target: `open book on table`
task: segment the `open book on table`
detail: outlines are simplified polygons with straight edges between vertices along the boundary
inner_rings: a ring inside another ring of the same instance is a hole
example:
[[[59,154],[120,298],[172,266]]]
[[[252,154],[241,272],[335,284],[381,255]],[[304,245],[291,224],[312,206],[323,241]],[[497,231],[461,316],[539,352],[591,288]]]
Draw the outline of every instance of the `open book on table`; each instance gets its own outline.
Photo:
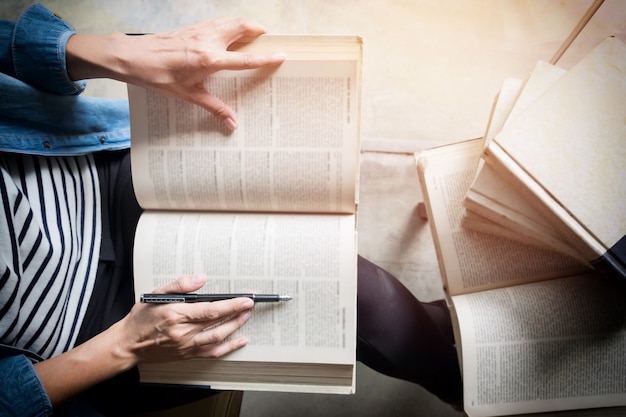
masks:
[[[582,415],[617,415],[612,407],[626,406],[626,328],[626,298],[622,281],[594,273],[587,264],[556,250],[462,227],[464,198],[474,178],[484,144],[482,138],[429,150],[416,154],[418,172],[443,281],[455,325],[455,333],[464,382],[464,408],[469,417],[511,415],[586,409]]]
[[[288,58],[279,68],[218,72],[207,79],[208,90],[231,105],[238,114],[238,129],[231,133],[206,110],[129,85],[132,138],[131,155],[133,182],[138,200],[144,210],[136,231],[134,267],[136,294],[146,293],[184,274],[205,273],[209,278],[201,293],[276,293],[292,295],[292,302],[256,304],[251,320],[239,332],[251,341],[246,347],[219,359],[144,365],[140,366],[141,381],[154,383],[208,385],[217,389],[227,389],[343,393],[354,393],[356,326],[356,213],[358,196],[359,138],[362,42],[357,36],[262,36],[256,39],[239,41],[232,49],[254,52],[285,52]]]

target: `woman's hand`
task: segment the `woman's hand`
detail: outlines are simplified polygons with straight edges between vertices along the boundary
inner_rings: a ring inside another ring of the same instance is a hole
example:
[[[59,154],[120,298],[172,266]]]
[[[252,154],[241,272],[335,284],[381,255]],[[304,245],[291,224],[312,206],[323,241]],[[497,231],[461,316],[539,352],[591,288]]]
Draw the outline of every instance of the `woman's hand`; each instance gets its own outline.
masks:
[[[201,357],[217,357],[222,356],[247,344],[247,339],[240,337],[224,340],[242,326],[249,319],[254,302],[248,298],[203,303],[141,304],[136,304],[123,322],[120,344],[125,350],[134,356],[136,362],[158,362]],[[197,290],[204,285],[206,278],[202,276],[186,276],[155,291],[157,293],[185,293]]]
[[[258,55],[228,51],[227,48],[233,43],[243,37],[256,37],[266,32],[263,27],[238,18],[225,17],[200,23],[161,33],[139,36],[131,36],[118,33],[103,35],[74,35],[68,40],[66,53],[68,73],[73,80],[92,78],[110,78],[137,85],[191,102],[204,108],[219,118],[232,130],[236,128],[236,116],[233,110],[224,102],[206,90],[205,81],[209,75],[221,70],[241,70],[278,65],[284,61],[284,53]]]
[[[219,357],[242,347],[248,342],[245,338],[237,337],[223,341],[243,325],[250,316],[253,301],[247,297],[210,303],[170,304],[136,304],[127,316],[90,340],[60,355],[33,365],[53,405],[58,404],[94,385],[129,369],[141,362],[158,362],[201,357]],[[156,290],[160,292],[190,292],[202,288],[206,279],[201,276],[187,276]]]

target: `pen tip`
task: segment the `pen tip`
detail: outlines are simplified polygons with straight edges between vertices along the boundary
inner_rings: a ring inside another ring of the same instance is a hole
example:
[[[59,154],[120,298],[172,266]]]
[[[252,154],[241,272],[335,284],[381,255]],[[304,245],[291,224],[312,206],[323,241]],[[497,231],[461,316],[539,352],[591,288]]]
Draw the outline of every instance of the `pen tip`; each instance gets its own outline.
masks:
[[[280,300],[283,301],[288,301],[292,300],[292,297],[288,295],[282,295],[281,297],[280,295]]]

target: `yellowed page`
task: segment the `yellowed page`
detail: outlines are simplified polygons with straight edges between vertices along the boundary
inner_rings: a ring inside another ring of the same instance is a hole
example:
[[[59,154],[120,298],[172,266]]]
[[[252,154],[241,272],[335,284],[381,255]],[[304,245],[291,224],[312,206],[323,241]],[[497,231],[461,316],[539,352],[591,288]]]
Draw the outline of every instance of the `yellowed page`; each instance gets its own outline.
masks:
[[[510,230],[524,240],[531,238],[544,244],[544,245],[572,256],[582,258],[581,254],[569,245],[563,235],[555,230],[552,225],[516,188],[511,186],[494,168],[488,165],[481,159],[480,165],[475,178],[468,191],[465,202],[466,209],[476,213]],[[496,135],[521,112],[535,101],[559,79],[565,74],[564,70],[540,61],[538,62],[524,85],[517,85],[518,91],[511,82],[503,84],[501,95],[506,100],[498,100],[495,106],[500,111],[495,111],[489,129],[485,148]],[[515,96],[515,100],[510,99]]]
[[[543,247],[552,250],[558,250],[553,246],[549,246],[542,241],[536,239],[532,233],[528,235],[515,229],[507,228],[494,221],[481,216],[470,210],[467,199],[465,199],[464,204],[466,210],[461,222],[462,226],[468,229],[490,234],[503,237],[508,239],[520,241],[520,242]],[[556,243],[560,245],[560,242],[554,242]]]
[[[525,85],[525,82],[519,79],[513,78],[506,78],[503,82],[500,90],[494,101],[494,104],[489,119],[485,133],[483,147],[487,147],[495,135],[499,132],[506,121],[524,89]]]
[[[482,146],[482,140],[474,140],[441,147],[422,152],[416,155],[418,172],[441,272],[449,294],[453,295],[568,275],[587,269],[579,261],[558,252],[489,234],[463,228],[462,221],[464,214],[463,201],[474,175]]]
[[[356,244],[355,215],[241,214],[192,212],[180,213],[154,211],[144,213],[137,228],[134,266],[136,296],[148,292],[184,274],[206,273],[209,281],[199,292],[216,293],[244,292],[285,294],[294,297],[290,302],[256,304],[251,320],[238,332],[251,340],[248,346],[219,360],[232,363],[234,372],[243,367],[237,366],[237,361],[268,363],[344,365],[352,368],[355,363],[356,321]],[[177,370],[177,375],[165,372],[166,380],[184,381],[188,374],[195,373],[199,365],[183,362],[176,365],[149,365],[141,368],[159,373],[159,369]],[[221,379],[207,372],[204,383],[215,385]],[[258,383],[273,382],[272,368],[270,364],[266,380],[249,381]],[[282,387],[286,392],[294,388]]]
[[[557,82],[543,96],[522,112],[495,137],[491,145],[495,149],[488,154],[498,161],[496,167],[506,166],[509,173],[518,178],[524,177],[525,189],[537,204],[550,210],[552,215],[551,222],[560,223],[564,228],[575,232],[596,257],[602,255],[626,234],[626,171],[624,163],[626,157],[624,111],[626,104],[626,46],[617,38],[608,38]]]
[[[259,49],[286,50],[287,59],[280,67],[272,69],[217,72],[207,80],[208,89],[236,110],[238,117],[238,128],[231,133],[212,115],[196,106],[129,86],[132,142],[131,153],[134,185],[140,205],[147,209],[318,212],[354,213],[357,195],[360,95],[361,41],[356,37],[285,37],[289,42],[282,42],[280,37],[263,37]],[[241,47],[254,52],[256,42]]]
[[[464,400],[466,413],[471,417],[484,416],[496,416],[589,408],[626,406],[626,369],[623,358],[626,354],[626,332],[623,321],[626,302],[623,291],[619,291],[613,284],[596,276],[587,275],[566,278],[452,297],[459,321],[463,350]]]
[[[492,165],[485,164],[472,186],[477,188],[469,190],[463,203],[469,217],[473,214],[481,216],[492,224],[486,228],[484,223],[465,221],[463,226],[480,231],[488,231],[494,234],[524,242],[531,242],[560,252],[578,259],[582,262],[589,263],[582,253],[572,245],[572,241],[545,218],[537,208],[529,203],[520,192],[520,188],[513,185],[497,172]]]
[[[355,392],[355,372],[356,368],[352,365],[310,363],[264,362],[205,360],[196,359],[183,362],[174,362],[160,365],[156,367],[141,366],[141,382],[152,383],[166,382],[170,384],[175,384],[203,386],[210,385],[212,389],[227,390],[237,390],[279,392],[338,394],[351,394]]]

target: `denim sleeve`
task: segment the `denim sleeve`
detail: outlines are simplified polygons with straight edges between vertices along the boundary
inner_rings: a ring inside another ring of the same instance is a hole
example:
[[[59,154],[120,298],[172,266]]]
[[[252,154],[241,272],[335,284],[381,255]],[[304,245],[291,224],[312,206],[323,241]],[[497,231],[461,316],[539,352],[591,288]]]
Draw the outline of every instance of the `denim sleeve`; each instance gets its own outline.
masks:
[[[127,149],[130,145],[130,131],[128,100],[91,97],[84,95],[65,95],[53,94],[34,87],[5,74],[0,74],[0,151],[25,153],[51,156],[76,155],[105,150]]]
[[[16,355],[0,359],[0,374],[3,376],[0,379],[0,416],[29,417],[52,416],[52,405],[34,369],[32,362],[25,355]]]
[[[3,72],[24,82],[44,90],[59,94],[70,95],[80,94],[85,88],[85,81],[75,82],[70,79],[66,66],[66,44],[70,37],[76,33],[71,26],[44,6],[37,3],[26,9],[19,17],[16,22],[0,21],[0,67]]]

